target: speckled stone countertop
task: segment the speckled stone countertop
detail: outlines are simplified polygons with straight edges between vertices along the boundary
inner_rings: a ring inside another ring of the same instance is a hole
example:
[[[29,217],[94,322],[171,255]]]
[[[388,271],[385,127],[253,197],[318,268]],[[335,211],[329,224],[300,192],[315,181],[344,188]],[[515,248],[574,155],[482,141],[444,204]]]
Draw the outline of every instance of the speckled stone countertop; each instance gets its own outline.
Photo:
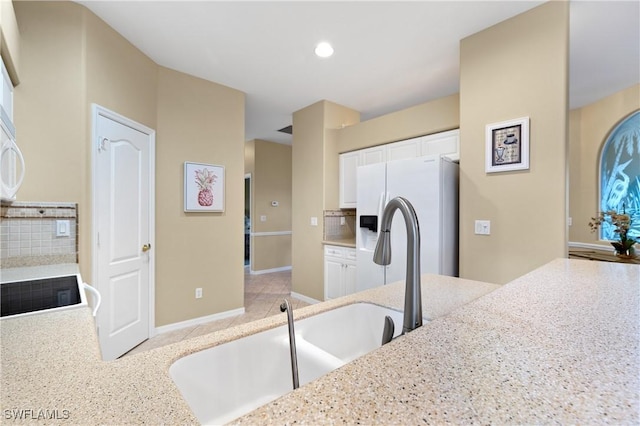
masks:
[[[39,279],[45,277],[52,277],[79,274],[79,269],[78,264],[72,263],[66,263],[64,264],[46,265],[26,267],[4,268],[0,271],[0,282],[6,282],[30,280]]]
[[[241,424],[325,424],[329,423],[400,424],[486,423],[499,424],[581,423],[639,424],[640,420],[640,266],[560,258],[504,286],[433,275],[423,276],[423,312],[432,322],[235,421]],[[17,423],[13,410],[35,410],[23,423],[96,424],[193,424],[197,422],[167,373],[172,362],[181,356],[286,323],[282,314],[110,362],[101,362],[90,309],[79,309],[0,321],[2,344],[2,384],[0,404],[3,423]],[[400,309],[403,301],[403,283],[397,283],[296,310],[296,319],[347,304],[365,300]],[[56,410],[59,419],[36,421],[37,410]]]
[[[322,243],[324,245],[332,245],[350,248],[356,248],[356,241],[354,236],[353,238],[349,238],[333,239],[323,240]]]
[[[640,420],[640,267],[602,262],[558,259],[447,315],[309,384],[304,390],[292,393],[239,419],[240,424],[283,424],[295,421],[302,424],[342,423],[385,424],[638,424]]]

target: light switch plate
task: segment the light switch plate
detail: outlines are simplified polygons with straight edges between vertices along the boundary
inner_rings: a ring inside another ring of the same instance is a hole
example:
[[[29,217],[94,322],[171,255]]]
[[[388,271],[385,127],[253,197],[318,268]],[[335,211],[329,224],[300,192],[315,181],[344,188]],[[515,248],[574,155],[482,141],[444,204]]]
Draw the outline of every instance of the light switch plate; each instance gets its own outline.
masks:
[[[267,220],[267,216],[265,215],[261,215],[260,217],[260,221],[262,222],[266,222]]]
[[[310,222],[311,226],[318,226],[318,218],[316,217],[311,217]]]
[[[490,235],[490,221],[488,220],[476,220],[475,223],[475,234],[478,235]]]
[[[59,237],[69,237],[70,235],[70,221],[68,220],[56,220],[56,236]]]

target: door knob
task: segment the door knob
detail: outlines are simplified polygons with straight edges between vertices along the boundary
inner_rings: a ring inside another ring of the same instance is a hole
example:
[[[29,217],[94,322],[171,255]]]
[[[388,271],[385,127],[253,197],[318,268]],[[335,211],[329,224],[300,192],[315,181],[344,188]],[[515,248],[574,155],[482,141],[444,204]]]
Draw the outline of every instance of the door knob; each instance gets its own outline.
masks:
[[[145,252],[146,252],[150,250],[151,248],[151,244],[145,244],[144,246],[143,244],[142,251]]]

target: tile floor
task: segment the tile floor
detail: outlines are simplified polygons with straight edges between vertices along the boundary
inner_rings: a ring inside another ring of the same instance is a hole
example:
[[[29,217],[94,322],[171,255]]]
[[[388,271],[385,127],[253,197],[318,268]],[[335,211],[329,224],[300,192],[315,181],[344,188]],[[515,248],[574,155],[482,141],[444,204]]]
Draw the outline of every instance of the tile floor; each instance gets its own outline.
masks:
[[[263,318],[269,316],[281,313],[279,307],[284,298],[288,298],[294,309],[308,305],[309,304],[290,296],[291,290],[291,271],[284,271],[266,274],[252,275],[245,273],[245,290],[244,294],[245,308],[244,314],[160,334],[142,343],[128,352],[125,356],[163,346],[183,340]]]

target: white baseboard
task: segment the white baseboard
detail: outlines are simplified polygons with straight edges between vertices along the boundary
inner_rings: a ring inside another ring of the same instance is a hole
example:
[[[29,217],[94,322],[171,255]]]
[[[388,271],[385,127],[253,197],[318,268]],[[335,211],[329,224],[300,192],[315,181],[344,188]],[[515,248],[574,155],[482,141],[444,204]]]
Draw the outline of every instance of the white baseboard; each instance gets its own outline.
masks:
[[[183,321],[155,328],[155,335],[177,330],[188,327],[202,324],[243,314],[245,313],[245,307],[236,309],[219,313]]]
[[[276,272],[287,271],[292,269],[292,267],[290,266],[284,266],[286,267],[272,268],[273,269],[260,270],[256,271],[252,270],[250,272],[251,275],[258,275]]]
[[[322,302],[317,300],[306,296],[295,292],[291,292],[291,297],[293,297],[300,300],[310,304],[316,304]]]
[[[613,247],[610,245],[595,244],[591,243],[573,242],[569,242],[568,245],[571,248],[580,248],[597,250],[606,251],[613,251]]]

